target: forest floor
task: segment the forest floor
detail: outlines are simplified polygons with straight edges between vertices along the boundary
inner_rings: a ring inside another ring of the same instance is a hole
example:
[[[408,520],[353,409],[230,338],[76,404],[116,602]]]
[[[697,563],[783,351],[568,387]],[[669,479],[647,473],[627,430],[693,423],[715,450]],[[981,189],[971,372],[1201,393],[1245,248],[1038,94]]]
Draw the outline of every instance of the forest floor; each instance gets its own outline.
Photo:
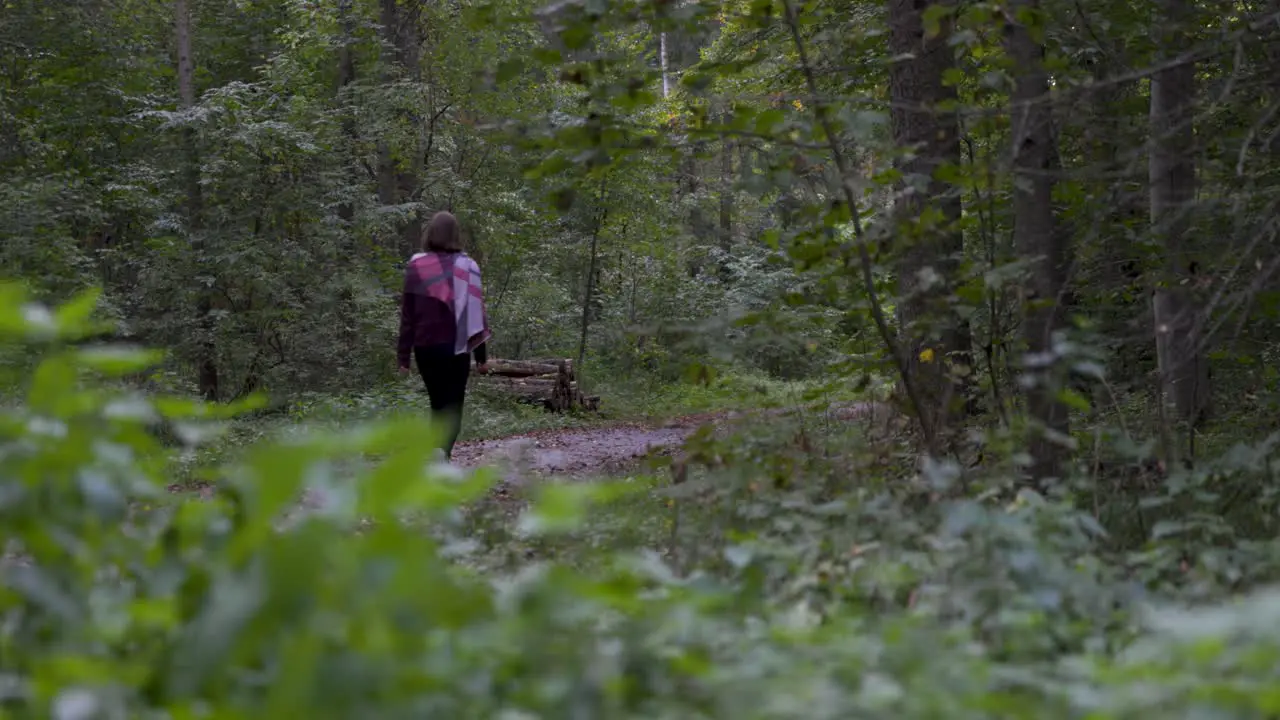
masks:
[[[725,410],[688,415],[659,422],[630,421],[585,428],[545,428],[512,435],[460,442],[455,446],[453,466],[465,471],[487,466],[495,468],[499,478],[489,497],[500,509],[500,514],[510,520],[528,500],[524,491],[545,480],[589,481],[620,477],[638,471],[647,460],[675,453],[692,434],[708,426],[713,433],[722,434],[787,418],[801,418],[806,422],[846,423],[875,417],[876,403],[864,401],[750,410]],[[288,512],[284,524],[289,525],[302,516],[351,502],[345,491],[308,486],[298,505]],[[206,483],[171,487],[178,493],[194,492],[208,498],[214,489]]]
[[[850,420],[868,416],[874,404],[864,402],[844,402],[817,408],[793,407],[751,411],[725,411],[683,416],[657,425],[635,422],[585,429],[547,429],[511,436],[458,443],[454,451],[454,465],[469,469],[484,465],[493,465],[504,469],[504,478],[508,481],[551,475],[570,478],[597,477],[622,472],[648,456],[678,447],[694,432],[703,426],[711,425],[720,430],[747,421],[807,412],[834,420]]]
[[[611,401],[606,412],[562,415],[531,410],[502,398],[479,394],[469,399],[462,440],[455,447],[452,465],[463,472],[490,466],[495,471],[497,481],[490,496],[508,516],[525,504],[530,490],[546,481],[584,482],[635,477],[641,482],[665,485],[662,456],[678,456],[687,439],[701,430],[720,437],[741,432],[768,433],[786,426],[850,427],[856,418],[878,421],[877,403],[868,401],[867,394],[739,375],[727,375],[711,386],[620,385],[606,389]],[[236,423],[222,440],[179,468],[169,489],[175,502],[194,496],[208,499],[216,493],[219,471],[246,449],[261,441],[319,429],[335,430],[427,412],[425,395],[415,385],[390,385],[362,394],[316,398],[299,404],[289,415]],[[354,501],[354,489],[344,478],[359,477],[378,461],[373,458],[352,458],[339,463],[333,479],[308,483],[299,504],[286,514],[291,518],[340,508]]]

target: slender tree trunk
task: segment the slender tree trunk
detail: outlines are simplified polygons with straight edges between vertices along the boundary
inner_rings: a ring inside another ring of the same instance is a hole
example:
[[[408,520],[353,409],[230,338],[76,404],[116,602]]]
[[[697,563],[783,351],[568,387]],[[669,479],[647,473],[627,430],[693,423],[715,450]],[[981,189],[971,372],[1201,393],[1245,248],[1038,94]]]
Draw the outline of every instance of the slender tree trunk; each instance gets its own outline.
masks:
[[[1121,44],[1109,42],[1101,56],[1092,63],[1093,88],[1086,94],[1087,104],[1065,121],[1079,124],[1087,154],[1089,171],[1094,177],[1088,183],[1091,200],[1091,219],[1076,238],[1094,259],[1088,283],[1080,286],[1082,301],[1092,309],[1103,335],[1118,342],[1118,352],[1110,371],[1112,380],[1131,381],[1146,374],[1142,361],[1150,353],[1147,337],[1151,313],[1141,291],[1146,261],[1141,246],[1130,241],[1126,228],[1141,226],[1149,213],[1145,196],[1146,170],[1126,157],[1132,147],[1148,134],[1145,124],[1128,111],[1128,106],[1140,94],[1138,80],[1117,80],[1131,64]]]
[[[352,4],[353,0],[338,0],[337,11],[342,40],[338,55],[338,88],[339,102],[345,104],[342,95],[345,89],[356,81],[357,73],[354,48],[356,40]],[[348,151],[352,153],[352,186],[347,193],[348,197],[354,194],[354,190],[359,181],[354,161],[358,136],[354,112],[347,108],[343,113],[343,131],[351,145]],[[349,224],[354,219],[355,211],[354,203],[348,198],[338,208],[339,217]]]
[[[1150,218],[1153,233],[1163,245],[1165,261],[1161,278],[1154,294],[1153,305],[1161,400],[1194,431],[1207,408],[1209,393],[1208,366],[1203,349],[1202,324],[1190,290],[1195,282],[1195,262],[1189,242],[1189,224],[1196,188],[1194,120],[1195,64],[1185,61],[1152,74],[1150,92],[1150,122],[1151,140],[1149,156]],[[1161,0],[1156,32],[1158,49],[1165,58],[1171,58],[1186,48],[1189,40],[1183,27],[1192,8],[1185,0]],[[1178,451],[1173,442],[1166,447],[1166,462],[1177,460]]]
[[[965,407],[966,381],[971,375],[971,339],[968,327],[948,307],[963,251],[963,237],[958,225],[962,213],[960,190],[936,178],[938,168],[947,164],[959,166],[961,155],[957,117],[945,104],[955,102],[956,90],[943,82],[946,71],[955,66],[954,51],[949,43],[950,23],[944,21],[938,34],[926,38],[922,12],[933,3],[928,0],[889,0],[890,54],[902,58],[890,67],[891,121],[895,144],[908,154],[897,163],[905,178],[894,212],[899,238],[907,240],[898,257],[899,302],[898,315],[911,374],[921,392],[925,424],[939,430],[961,419]],[[943,5],[954,5],[955,0],[941,0]]]
[[[380,202],[384,205],[397,205],[419,201],[420,177],[424,162],[422,155],[424,127],[418,110],[420,106],[416,94],[410,93],[404,125],[412,139],[407,143],[398,159],[385,138],[379,143],[378,182]],[[386,71],[387,79],[398,77],[408,81],[415,91],[421,80],[421,0],[380,0],[380,18],[384,41],[391,47],[393,59]],[[408,220],[401,225],[397,250],[403,254],[412,253],[419,245],[423,218],[415,211]]]
[[[386,136],[379,139],[377,146],[377,182],[379,203],[384,206],[394,205],[398,204],[398,197],[396,179],[396,166],[389,140]],[[387,45],[395,47],[399,13],[396,0],[380,0],[380,21],[385,54]],[[393,81],[396,75],[393,63],[383,59],[382,64],[383,68],[382,77],[384,84]]]
[[[714,231],[713,223],[704,213],[699,195],[702,189],[699,159],[706,151],[707,142],[699,137],[686,145],[681,163],[680,199],[689,205],[686,222],[692,236],[698,238],[704,238]],[[699,254],[690,255],[687,269],[690,277],[696,277],[701,274],[703,267],[703,257]]]
[[[727,281],[730,275],[729,259],[732,251],[733,231],[732,225],[734,204],[733,191],[733,168],[734,144],[726,135],[722,140],[720,158],[719,209],[719,224],[718,233],[721,256],[719,271],[721,279]],[[726,113],[724,119],[727,124],[730,115]]]
[[[605,199],[603,181],[599,195],[599,210],[593,226],[590,244],[590,253],[582,309],[579,346],[576,367],[579,374],[579,387],[585,388],[581,375],[582,371],[585,367],[585,359],[588,342],[592,305],[594,301],[598,263],[598,250],[599,238],[608,215]]]
[[[662,97],[665,99],[669,97],[669,80],[668,69],[667,46],[667,33],[661,32],[659,36],[659,55],[661,72],[662,92]]]
[[[1270,18],[1265,30],[1261,34],[1267,60],[1267,70],[1270,80],[1264,92],[1264,98],[1271,107],[1267,111],[1273,113],[1270,125],[1271,131],[1268,137],[1266,147],[1270,155],[1269,159],[1273,167],[1280,166],[1280,109],[1276,109],[1276,103],[1280,103],[1280,0],[1271,0],[1266,7]]]
[[[1059,389],[1051,368],[1046,368],[1038,359],[1051,357],[1053,336],[1063,325],[1060,304],[1066,279],[1067,251],[1064,235],[1056,229],[1052,204],[1053,174],[1058,162],[1051,122],[1048,74],[1043,65],[1044,50],[1025,25],[1018,23],[1006,26],[1006,49],[1020,72],[1015,81],[1011,126],[1014,180],[1014,239],[1020,256],[1034,260],[1023,289],[1024,303],[1023,332],[1027,355],[1023,370],[1035,380],[1027,391],[1027,411],[1033,426],[1029,442],[1033,479],[1040,483],[1061,476],[1067,448],[1068,416],[1066,407],[1057,399]],[[1039,0],[1014,0],[1010,7],[1012,17],[1039,16]]]
[[[187,223],[191,253],[200,268],[200,274],[214,274],[215,269],[205,256],[207,251],[203,222],[203,200],[200,182],[200,161],[195,128],[188,125],[182,131]],[[196,307],[196,347],[197,381],[200,394],[206,401],[213,402],[219,400],[219,379],[211,286],[202,286],[197,290]],[[177,49],[177,77],[180,103],[183,110],[191,110],[196,106],[195,65],[193,50],[191,15],[188,0],[174,0],[175,37]]]

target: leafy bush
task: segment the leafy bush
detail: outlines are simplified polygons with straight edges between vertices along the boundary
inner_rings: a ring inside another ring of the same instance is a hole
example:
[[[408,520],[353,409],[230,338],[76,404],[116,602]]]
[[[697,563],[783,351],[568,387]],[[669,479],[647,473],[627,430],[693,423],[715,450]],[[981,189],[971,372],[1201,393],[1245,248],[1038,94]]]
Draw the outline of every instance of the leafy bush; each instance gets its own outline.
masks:
[[[834,504],[816,486],[750,493],[754,500],[733,505],[737,528],[703,568],[679,574],[654,551],[613,548],[587,571],[536,559],[501,573],[480,572],[462,508],[486,493],[490,474],[461,475],[430,465],[426,422],[413,416],[255,443],[242,461],[224,467],[212,498],[169,502],[163,456],[147,429],[161,416],[189,435],[239,410],[107,390],[100,379],[140,370],[156,359],[141,350],[65,342],[91,333],[92,294],[51,312],[0,289],[0,339],[40,358],[23,387],[23,401],[0,414],[0,519],[8,554],[0,581],[0,661],[5,717],[105,718],[252,717],[797,717],[974,718],[1267,717],[1278,711],[1280,597],[1268,591],[1225,607],[1150,613],[1142,587],[1097,549],[1100,527],[1068,505],[1026,494],[1007,508],[979,499],[919,506],[909,494],[865,484]],[[553,538],[590,526],[605,508],[634,504],[648,484],[547,485],[516,528],[525,536]],[[302,489],[319,482],[349,488],[351,503],[315,511],[282,528]],[[337,477],[344,460],[378,457],[358,478]],[[720,493],[748,491],[726,483]]]

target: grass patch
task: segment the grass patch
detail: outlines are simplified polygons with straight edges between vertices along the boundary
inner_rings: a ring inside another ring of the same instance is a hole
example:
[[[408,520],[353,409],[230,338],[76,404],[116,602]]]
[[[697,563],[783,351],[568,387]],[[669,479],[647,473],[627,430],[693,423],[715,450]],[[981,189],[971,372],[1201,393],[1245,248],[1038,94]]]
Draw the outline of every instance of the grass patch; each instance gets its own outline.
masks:
[[[602,370],[596,371],[601,380],[591,387],[604,398],[600,413],[549,413],[536,406],[515,402],[504,396],[474,388],[467,395],[460,441],[464,442],[550,430],[597,427],[624,422],[656,422],[687,415],[728,410],[797,405],[820,398],[835,401],[857,398],[852,390],[812,382],[776,380],[754,372],[727,371],[705,383],[660,383],[650,376],[619,377]],[[240,418],[227,425],[220,437],[209,445],[177,462],[172,473],[178,483],[212,479],[207,472],[237,455],[244,448],[261,441],[313,429],[336,429],[408,415],[419,417],[431,415],[428,399],[420,381],[414,376],[370,388],[363,392],[338,395],[305,394],[275,413]]]
[[[773,530],[779,506],[823,501],[860,490],[878,490],[903,481],[905,463],[885,464],[869,451],[867,428],[862,422],[842,422],[803,416],[776,417],[746,422],[723,434],[694,441],[693,452],[703,458],[719,457],[721,462],[690,463],[684,482],[674,486],[672,474],[658,458],[642,463],[622,475],[570,481],[551,480],[514,490],[512,495],[483,502],[468,510],[466,534],[478,544],[472,561],[487,572],[510,573],[532,562],[553,562],[594,574],[622,558],[654,553],[683,572],[729,573],[725,553],[735,541]],[[525,533],[528,517],[521,514],[559,482],[568,492],[586,485],[601,489],[606,497],[586,504],[574,526],[552,533]]]
[[[606,377],[592,387],[602,396],[602,416],[622,419],[647,418],[657,420],[716,411],[792,406],[822,400],[833,402],[852,401],[865,398],[866,390],[860,392],[850,384],[813,381],[795,381],[775,379],[757,372],[730,370],[704,382],[656,383],[647,378]]]

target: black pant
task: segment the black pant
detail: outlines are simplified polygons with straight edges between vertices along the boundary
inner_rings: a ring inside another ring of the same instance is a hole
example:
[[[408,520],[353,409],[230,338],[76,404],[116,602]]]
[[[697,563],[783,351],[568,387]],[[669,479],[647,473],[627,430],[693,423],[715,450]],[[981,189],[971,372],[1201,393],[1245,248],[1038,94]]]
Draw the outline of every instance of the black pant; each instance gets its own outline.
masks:
[[[451,345],[415,347],[414,351],[418,368],[427,390],[434,418],[441,420],[445,423],[446,432],[444,450],[447,458],[451,458],[452,450],[460,432],[464,399],[470,371],[471,353],[455,354]]]

